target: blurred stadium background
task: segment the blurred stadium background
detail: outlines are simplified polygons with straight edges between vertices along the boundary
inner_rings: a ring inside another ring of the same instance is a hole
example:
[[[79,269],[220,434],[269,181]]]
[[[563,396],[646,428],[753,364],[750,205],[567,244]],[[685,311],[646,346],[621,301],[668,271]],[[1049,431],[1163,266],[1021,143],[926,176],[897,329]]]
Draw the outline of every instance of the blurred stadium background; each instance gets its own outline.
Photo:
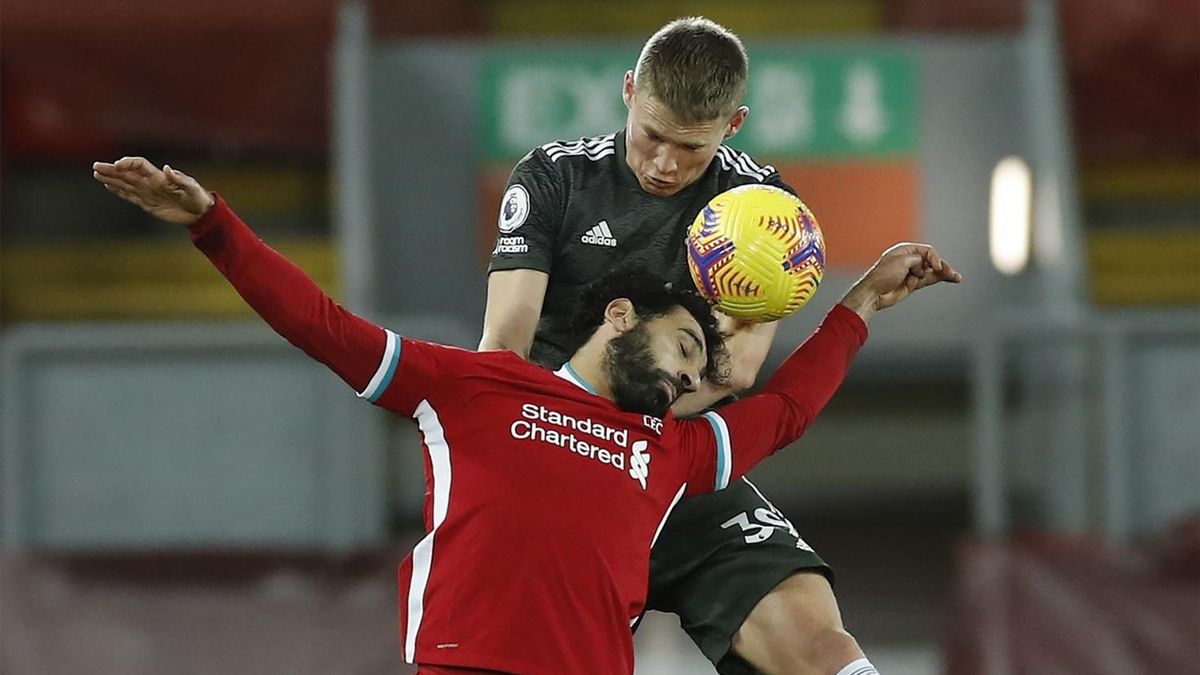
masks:
[[[898,239],[929,239],[968,276],[964,287],[929,294],[880,319],[852,377],[808,437],[752,474],[836,571],[844,619],[883,673],[1112,674],[1200,672],[1200,4],[1190,0],[747,0],[741,3],[529,0],[346,3],[314,0],[47,3],[5,0],[0,25],[0,348],[3,398],[0,463],[0,671],[14,675],[73,673],[408,673],[396,647],[393,568],[420,532],[421,466],[413,430],[355,401],[335,379],[262,328],[183,237],[109,196],[90,179],[90,161],[137,153],[187,170],[227,198],[256,229],[351,307],[407,334],[469,346],[477,342],[498,190],[510,165],[530,147],[555,138],[613,132],[624,121],[618,85],[643,39],[671,17],[703,13],[741,34],[751,52],[750,121],[735,143],[782,168],[821,221],[830,242],[830,273],[811,307],[785,324],[771,361],[784,357],[879,250]],[[639,635],[639,674],[713,672],[667,617],[656,617]]]

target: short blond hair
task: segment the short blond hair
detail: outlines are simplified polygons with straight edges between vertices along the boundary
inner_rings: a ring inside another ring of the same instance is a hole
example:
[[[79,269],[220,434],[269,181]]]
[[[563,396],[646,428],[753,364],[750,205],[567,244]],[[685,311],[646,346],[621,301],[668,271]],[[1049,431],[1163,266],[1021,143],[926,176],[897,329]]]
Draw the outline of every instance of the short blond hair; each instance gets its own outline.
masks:
[[[731,116],[745,97],[748,69],[748,59],[743,44],[735,33],[705,17],[689,17],[671,21],[649,38],[640,53],[634,73],[637,91],[651,93],[684,123],[706,122]]]

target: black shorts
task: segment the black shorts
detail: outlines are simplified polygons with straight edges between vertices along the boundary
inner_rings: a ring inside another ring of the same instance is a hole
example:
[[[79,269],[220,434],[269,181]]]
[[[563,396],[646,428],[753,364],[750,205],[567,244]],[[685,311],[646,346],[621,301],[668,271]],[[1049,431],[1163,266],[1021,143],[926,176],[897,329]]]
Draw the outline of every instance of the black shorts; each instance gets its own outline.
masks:
[[[790,522],[745,477],[719,492],[682,500],[669,517],[651,553],[650,584],[646,609],[677,614],[685,631],[722,675],[754,674],[756,670],[730,652],[731,640],[756,604],[779,583],[799,570],[820,573],[832,582],[832,569],[802,540]]]

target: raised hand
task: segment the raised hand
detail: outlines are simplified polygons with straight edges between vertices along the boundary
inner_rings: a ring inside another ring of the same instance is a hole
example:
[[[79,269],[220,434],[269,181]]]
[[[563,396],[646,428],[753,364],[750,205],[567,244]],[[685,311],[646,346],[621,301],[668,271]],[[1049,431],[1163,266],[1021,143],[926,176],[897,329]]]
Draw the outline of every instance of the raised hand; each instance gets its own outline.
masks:
[[[215,203],[213,196],[193,178],[166,165],[161,170],[142,157],[125,157],[113,163],[97,162],[93,164],[93,176],[111,192],[161,219],[175,224],[192,225]]]
[[[916,291],[939,282],[958,283],[962,281],[962,275],[942,259],[931,245],[913,243],[902,243],[894,246],[885,251],[878,260],[843,297],[841,303],[856,312],[865,321],[869,321],[875,312],[895,305]]]

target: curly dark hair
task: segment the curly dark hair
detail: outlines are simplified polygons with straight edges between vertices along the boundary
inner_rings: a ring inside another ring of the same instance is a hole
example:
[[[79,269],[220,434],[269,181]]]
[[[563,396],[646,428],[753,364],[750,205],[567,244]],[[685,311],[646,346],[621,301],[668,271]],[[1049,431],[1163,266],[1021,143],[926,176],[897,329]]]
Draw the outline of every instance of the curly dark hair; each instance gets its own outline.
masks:
[[[640,319],[651,319],[665,315],[677,307],[682,307],[690,313],[702,329],[706,347],[706,362],[702,377],[711,383],[721,384],[727,381],[730,375],[729,356],[723,335],[709,303],[697,292],[690,288],[680,288],[645,268],[636,266],[624,266],[613,269],[584,288],[579,297],[576,310],[567,324],[578,345],[584,343],[603,322],[605,309],[614,299],[623,298],[630,300]]]

